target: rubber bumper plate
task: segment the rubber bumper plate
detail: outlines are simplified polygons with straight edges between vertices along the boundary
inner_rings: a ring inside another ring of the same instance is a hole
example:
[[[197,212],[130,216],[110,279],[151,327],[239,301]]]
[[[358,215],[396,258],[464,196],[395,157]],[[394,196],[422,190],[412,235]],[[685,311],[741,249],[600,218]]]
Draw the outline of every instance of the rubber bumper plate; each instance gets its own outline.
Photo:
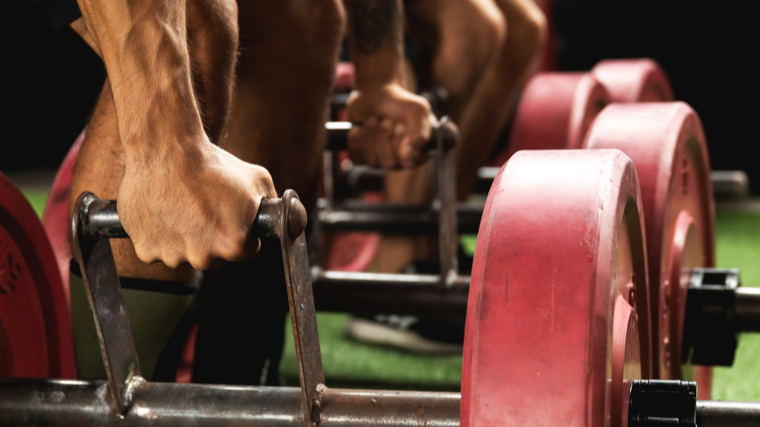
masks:
[[[527,84],[523,92],[511,129],[507,150],[498,157],[494,164],[501,165],[519,150],[526,150],[580,148],[587,130],[593,119],[609,102],[608,96],[603,86],[589,73],[542,73],[533,77]]]
[[[543,426],[589,426],[626,425],[630,380],[650,377],[652,363],[649,301],[640,191],[633,162],[619,150],[570,150],[562,151],[525,151],[516,154],[501,170],[489,192],[479,232],[468,303],[463,366],[461,420],[463,427],[492,427],[508,425]]]
[[[56,259],[47,236],[36,214],[24,196],[4,175],[0,174],[0,377],[75,378],[76,374],[69,312]]]
[[[710,398],[710,371],[706,368],[693,377],[688,368],[682,373],[682,336],[688,280],[688,269],[694,267],[715,267],[715,241],[714,210],[708,153],[702,126],[696,113],[686,104],[679,102],[668,103],[615,104],[608,107],[599,115],[589,131],[587,143],[588,148],[618,148],[633,160],[639,176],[644,204],[650,285],[652,293],[653,328],[656,338],[656,355],[655,376],[668,379],[690,379],[699,381],[700,400]]]
[[[621,59],[600,61],[592,70],[592,74],[606,89],[610,97],[610,102],[617,103],[656,102],[665,102],[674,100],[673,92],[668,77],[659,65],[651,59],[645,58],[641,59]]]

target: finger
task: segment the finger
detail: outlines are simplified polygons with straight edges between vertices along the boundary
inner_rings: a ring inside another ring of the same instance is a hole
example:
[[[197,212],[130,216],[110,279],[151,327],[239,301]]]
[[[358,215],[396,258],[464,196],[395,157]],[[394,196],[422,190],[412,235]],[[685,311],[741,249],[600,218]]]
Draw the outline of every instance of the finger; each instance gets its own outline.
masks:
[[[381,167],[388,169],[395,167],[398,162],[394,153],[394,148],[393,144],[394,134],[393,135],[394,123],[390,118],[384,118],[381,122],[377,134],[376,154]]]
[[[406,123],[407,130],[400,143],[399,150],[399,159],[404,167],[411,167],[421,162],[421,155],[422,151],[427,144],[431,136],[432,130],[431,116],[424,109],[420,109],[409,115],[409,118]]]
[[[377,117],[371,116],[365,120],[364,125],[366,133],[366,138],[361,142],[363,157],[364,155],[364,163],[371,167],[378,167],[378,161],[376,151],[376,146],[378,143],[378,127],[379,125]]]
[[[400,168],[404,166],[400,159],[400,148],[405,137],[406,133],[406,125],[402,122],[397,122],[394,126],[392,138],[392,142],[394,155],[397,162],[396,168]]]
[[[348,134],[347,145],[347,150],[351,161],[357,164],[364,164],[364,158],[362,150],[362,142],[366,137],[366,132],[362,126],[353,126]]]

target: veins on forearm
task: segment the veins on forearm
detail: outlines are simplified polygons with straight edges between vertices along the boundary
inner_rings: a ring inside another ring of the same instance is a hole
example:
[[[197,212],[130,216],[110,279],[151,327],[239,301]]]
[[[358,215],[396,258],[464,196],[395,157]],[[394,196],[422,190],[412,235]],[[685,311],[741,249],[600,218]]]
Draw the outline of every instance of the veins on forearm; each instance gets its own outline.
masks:
[[[350,5],[354,41],[358,49],[365,54],[374,54],[390,38],[393,45],[400,45],[401,41],[400,26],[400,11],[396,0],[351,0]]]

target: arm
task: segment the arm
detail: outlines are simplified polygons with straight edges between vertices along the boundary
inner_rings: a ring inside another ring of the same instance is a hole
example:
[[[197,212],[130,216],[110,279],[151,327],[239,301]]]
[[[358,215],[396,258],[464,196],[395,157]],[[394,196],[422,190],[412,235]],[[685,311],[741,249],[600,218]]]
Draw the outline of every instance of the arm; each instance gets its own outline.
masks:
[[[243,162],[212,144],[204,132],[191,78],[191,63],[187,43],[186,3],[182,0],[139,0],[124,2],[105,0],[78,0],[86,30],[86,39],[103,58],[109,77],[119,134],[124,153],[124,176],[118,191],[119,211],[125,229],[131,237],[138,258],[144,262],[163,261],[172,268],[185,261],[197,268],[205,269],[221,260],[240,260],[252,255],[258,248],[257,240],[248,235],[261,198],[276,196],[269,174],[262,168]]]
[[[430,137],[431,127],[435,122],[430,105],[425,99],[410,92],[402,86],[404,61],[403,46],[403,16],[401,0],[344,0],[347,8],[349,43],[356,70],[356,90],[351,94],[347,108],[349,121],[362,123],[362,127],[352,131],[349,137],[349,151],[353,160],[375,166],[389,168],[414,166],[424,160],[421,149]]]

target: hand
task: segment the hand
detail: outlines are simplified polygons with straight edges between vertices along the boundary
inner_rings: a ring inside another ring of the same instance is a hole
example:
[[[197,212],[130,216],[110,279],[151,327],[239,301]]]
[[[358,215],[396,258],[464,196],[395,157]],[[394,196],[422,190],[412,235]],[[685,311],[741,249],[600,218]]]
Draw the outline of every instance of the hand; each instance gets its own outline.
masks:
[[[242,261],[255,255],[260,244],[257,238],[251,235],[251,229],[262,198],[278,197],[270,175],[266,169],[245,162],[210,143],[204,135],[200,144],[185,146],[171,145],[167,153],[154,153],[139,160],[127,161],[125,175],[119,190],[117,207],[124,229],[130,236],[139,259],[146,263],[161,261],[173,269],[186,262],[198,269],[205,270],[228,261]]]
[[[427,158],[422,149],[430,139],[432,127],[437,125],[437,121],[427,100],[404,89],[396,83],[384,85],[376,89],[357,91],[352,92],[347,103],[347,117],[349,121],[362,124],[349,131],[348,140],[348,149],[351,160],[374,167],[381,167],[389,169],[402,167],[409,168],[421,163]]]

